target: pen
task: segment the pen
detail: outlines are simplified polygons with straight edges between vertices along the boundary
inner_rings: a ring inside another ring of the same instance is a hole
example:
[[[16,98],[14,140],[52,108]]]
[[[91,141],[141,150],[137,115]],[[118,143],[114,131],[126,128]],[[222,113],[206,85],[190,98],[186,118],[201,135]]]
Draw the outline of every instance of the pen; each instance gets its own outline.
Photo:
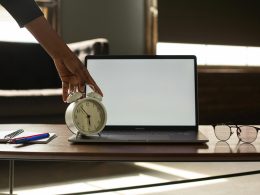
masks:
[[[24,130],[23,129],[19,129],[15,131],[5,136],[4,135],[4,139],[10,139],[24,132]]]
[[[11,143],[19,144],[22,143],[26,143],[32,141],[40,140],[41,139],[47,138],[51,135],[48,133],[44,133],[40,134],[37,134],[35,135],[22,137],[14,139],[11,140]]]

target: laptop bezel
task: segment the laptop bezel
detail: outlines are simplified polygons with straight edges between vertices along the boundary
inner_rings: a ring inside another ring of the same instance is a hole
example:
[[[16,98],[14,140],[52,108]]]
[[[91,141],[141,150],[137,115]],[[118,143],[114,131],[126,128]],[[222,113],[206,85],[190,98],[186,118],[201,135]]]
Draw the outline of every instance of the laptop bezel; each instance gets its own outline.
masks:
[[[172,126],[150,125],[152,126],[142,125],[106,125],[103,131],[108,130],[122,130],[122,129],[130,131],[133,130],[133,131],[138,130],[144,130],[151,131],[160,129],[162,131],[167,131],[171,129],[175,131],[189,131],[191,130],[198,131],[198,123],[199,119],[198,114],[199,114],[198,107],[198,88],[197,63],[197,59],[195,55],[105,55],[107,56],[99,55],[89,55],[85,57],[85,65],[87,69],[87,64],[88,60],[95,59],[95,60],[102,59],[189,59],[194,60],[194,76],[195,82],[194,80],[195,98],[195,125],[193,126]],[[86,88],[87,90],[87,84],[86,86],[85,90]]]

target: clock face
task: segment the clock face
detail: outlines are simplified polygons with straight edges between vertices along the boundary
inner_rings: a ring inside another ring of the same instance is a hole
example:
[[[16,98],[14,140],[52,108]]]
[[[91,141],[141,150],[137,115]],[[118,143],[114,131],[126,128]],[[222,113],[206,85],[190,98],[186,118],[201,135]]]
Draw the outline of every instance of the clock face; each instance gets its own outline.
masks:
[[[95,134],[99,132],[104,128],[106,121],[106,112],[104,108],[100,103],[95,100],[89,99],[84,99],[78,103],[74,110],[73,115],[74,123],[77,128],[78,129],[84,134],[88,135],[93,134]]]

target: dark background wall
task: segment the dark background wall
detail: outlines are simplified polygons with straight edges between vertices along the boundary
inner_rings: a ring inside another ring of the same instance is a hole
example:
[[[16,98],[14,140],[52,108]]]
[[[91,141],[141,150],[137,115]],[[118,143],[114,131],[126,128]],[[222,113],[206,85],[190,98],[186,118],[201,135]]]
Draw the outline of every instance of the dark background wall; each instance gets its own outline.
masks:
[[[62,0],[61,9],[61,33],[66,42],[72,42],[95,38],[101,37],[109,39],[110,44],[110,50],[111,54],[143,54],[145,50],[145,0]]]
[[[260,11],[259,13],[260,4],[260,0],[199,0],[158,0],[159,19],[159,41],[167,42],[191,43],[208,44],[231,45],[256,46],[260,47]]]

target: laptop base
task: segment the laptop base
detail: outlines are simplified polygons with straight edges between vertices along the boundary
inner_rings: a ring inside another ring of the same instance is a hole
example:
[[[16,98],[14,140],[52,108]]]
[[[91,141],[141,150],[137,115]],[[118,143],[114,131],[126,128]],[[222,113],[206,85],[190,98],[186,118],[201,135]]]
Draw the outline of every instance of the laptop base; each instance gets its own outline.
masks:
[[[189,131],[164,131],[162,134],[162,131],[137,131],[139,132],[134,131],[130,132],[126,131],[111,130],[107,131],[103,131],[98,135],[90,136],[86,136],[79,133],[76,135],[71,136],[68,140],[69,141],[73,143],[203,143],[208,142],[208,139],[203,134],[198,131],[199,132]]]

